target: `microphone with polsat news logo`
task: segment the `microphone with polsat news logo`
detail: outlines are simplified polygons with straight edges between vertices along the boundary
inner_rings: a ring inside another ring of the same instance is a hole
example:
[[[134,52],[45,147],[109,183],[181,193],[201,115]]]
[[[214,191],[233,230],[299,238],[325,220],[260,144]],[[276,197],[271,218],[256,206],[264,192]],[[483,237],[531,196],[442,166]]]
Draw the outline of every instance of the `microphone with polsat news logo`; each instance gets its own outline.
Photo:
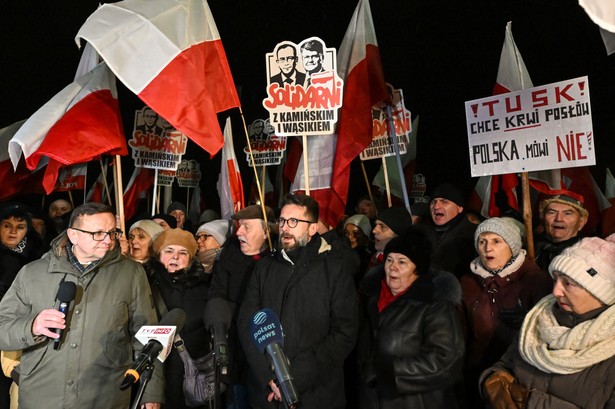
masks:
[[[272,363],[278,385],[285,403],[291,409],[296,408],[300,401],[298,392],[293,382],[294,379],[290,371],[290,363],[283,351],[284,340],[284,336],[281,324],[275,313],[271,309],[267,308],[256,312],[250,323],[250,331],[253,337],[253,342],[261,352],[267,353]]]

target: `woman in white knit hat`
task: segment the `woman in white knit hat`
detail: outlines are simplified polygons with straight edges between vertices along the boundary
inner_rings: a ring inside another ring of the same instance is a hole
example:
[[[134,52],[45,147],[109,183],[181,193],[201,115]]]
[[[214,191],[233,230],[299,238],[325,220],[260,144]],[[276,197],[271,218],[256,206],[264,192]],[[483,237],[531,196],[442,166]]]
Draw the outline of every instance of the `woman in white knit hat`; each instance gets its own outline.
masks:
[[[478,256],[470,264],[469,272],[461,277],[463,319],[464,317],[466,329],[466,362],[465,377],[468,407],[480,407],[481,401],[476,385],[481,372],[496,362],[508,348],[522,323],[524,316],[538,301],[551,292],[552,280],[547,272],[541,270],[522,248],[522,234],[515,219],[494,217],[481,222],[475,232],[474,241]]]
[[[615,407],[615,306],[615,234],[605,239],[593,237],[583,239],[554,258],[548,269],[555,281],[552,294],[544,298],[527,314],[520,331],[519,337],[498,363],[484,372],[481,378],[482,392],[493,408],[556,408],[560,409],[577,408],[594,409]]]
[[[136,222],[130,227],[128,236],[129,254],[132,259],[140,263],[144,263],[154,256],[153,243],[158,234],[164,231],[163,227],[151,220],[144,219]]]
[[[195,235],[198,247],[197,256],[198,260],[202,263],[207,273],[211,273],[214,262],[217,260],[227,239],[229,230],[229,222],[226,220],[220,219],[205,223],[199,227]]]

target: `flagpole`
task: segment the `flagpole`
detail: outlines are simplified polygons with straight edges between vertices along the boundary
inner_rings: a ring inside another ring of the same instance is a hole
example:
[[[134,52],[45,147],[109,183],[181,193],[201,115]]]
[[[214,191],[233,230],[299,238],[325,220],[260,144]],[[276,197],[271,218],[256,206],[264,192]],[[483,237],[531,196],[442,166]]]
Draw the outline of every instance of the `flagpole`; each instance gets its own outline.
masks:
[[[400,182],[402,189],[404,202],[406,207],[411,216],[412,215],[406,187],[405,180],[401,158],[399,150],[398,139],[395,130],[394,123],[392,115],[392,111],[391,104],[387,104],[387,117],[389,125],[388,128],[391,136],[393,140],[394,148],[398,170],[400,178]]]
[[[88,172],[87,163],[86,164],[86,170],[84,178],[84,184],[83,195],[83,199],[82,203],[86,203],[87,189],[87,176]]]
[[[106,177],[106,170],[104,166],[103,167],[103,162],[100,158],[99,162],[101,166],[101,172],[103,184],[107,196],[107,200],[110,206],[112,206],[111,196],[110,191]]]
[[[260,196],[264,198],[266,195],[266,168],[263,164],[262,169],[262,177],[261,186],[263,190],[261,195]]]
[[[264,220],[266,225],[268,225],[267,213],[266,211],[264,198],[262,194],[258,172],[255,163],[246,123],[244,115],[241,107],[238,107],[242,121],[246,138],[247,144],[249,151],[250,160],[253,170],[255,178],[257,184],[257,188]],[[273,246],[270,234],[268,227],[266,230],[269,247],[270,251],[273,251]]]
[[[304,134],[302,137],[303,145],[303,158],[304,172],[305,194],[309,196],[310,192],[309,177],[308,154],[308,144],[307,135]]]
[[[123,195],[123,184],[122,180],[121,159],[120,154],[115,156],[116,179],[115,181],[117,194],[116,199],[116,208],[117,214],[120,219],[120,229],[125,232],[124,208]]]
[[[68,193],[70,202],[73,209],[74,209],[75,205],[74,204],[73,196],[72,195],[72,191],[69,190]]]
[[[385,184],[385,188],[387,193],[388,207],[392,207],[392,203],[390,189],[387,164],[385,157],[382,157],[382,162],[384,177]]]
[[[158,187],[158,168],[155,168],[154,181],[153,195],[154,195],[152,199],[152,207],[151,214],[153,217],[156,213],[156,207],[157,201],[159,197],[159,193],[157,189]]]
[[[186,214],[185,216],[187,217],[190,210],[189,205],[190,207],[189,197],[190,199],[190,187],[185,188],[187,189],[186,207]]]
[[[363,174],[367,189],[370,199],[373,203],[375,203],[374,201],[372,192],[368,177],[366,171],[364,163],[364,161],[360,161],[361,165],[362,173]]]
[[[529,176],[528,172],[521,172],[522,179],[523,209],[523,215],[525,226],[525,233],[527,245],[527,251],[530,258],[534,261],[535,255],[533,237],[532,214],[530,199],[530,189]]]

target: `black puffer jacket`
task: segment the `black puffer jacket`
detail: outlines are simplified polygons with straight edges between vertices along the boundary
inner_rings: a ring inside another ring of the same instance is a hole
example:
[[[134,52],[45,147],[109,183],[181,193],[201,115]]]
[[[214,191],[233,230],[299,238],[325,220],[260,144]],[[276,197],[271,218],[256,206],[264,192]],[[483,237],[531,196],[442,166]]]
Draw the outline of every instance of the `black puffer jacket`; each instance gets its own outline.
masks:
[[[210,350],[209,345],[210,335],[203,321],[203,315],[208,298],[209,280],[210,275],[205,273],[201,263],[195,260],[185,271],[174,274],[168,273],[164,266],[156,259],[151,259],[144,265],[149,278],[155,300],[158,293],[169,311],[175,308],[180,308],[186,312],[186,322],[180,334],[184,341],[186,348],[193,359],[206,355]],[[165,409],[180,408],[187,408],[184,401],[183,385],[184,365],[177,351],[174,347],[164,364],[165,374]],[[158,314],[162,315],[157,301],[156,303]]]
[[[464,339],[456,309],[461,297],[460,285],[452,274],[444,272],[424,274],[418,277],[408,290],[379,313],[378,304],[384,272],[383,268],[378,271],[372,271],[362,282],[361,289],[367,296],[366,308],[369,319],[372,341],[369,353],[370,358],[363,370],[366,382],[377,385],[379,409],[405,408],[420,409],[450,409],[457,408],[453,385],[460,380],[464,357]]]

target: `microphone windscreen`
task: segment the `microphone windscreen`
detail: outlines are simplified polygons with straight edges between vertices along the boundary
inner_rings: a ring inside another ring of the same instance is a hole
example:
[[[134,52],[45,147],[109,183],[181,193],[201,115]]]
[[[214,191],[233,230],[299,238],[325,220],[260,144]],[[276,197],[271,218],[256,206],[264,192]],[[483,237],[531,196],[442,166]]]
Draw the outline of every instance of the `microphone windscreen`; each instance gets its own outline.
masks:
[[[178,333],[182,330],[186,320],[186,316],[185,311],[180,308],[175,308],[165,314],[161,319],[158,325],[163,326],[176,326],[176,333]]]
[[[217,323],[221,323],[225,324],[227,328],[229,327],[232,319],[232,312],[230,307],[228,301],[222,298],[214,298],[208,301],[203,315],[203,319],[206,329]]]
[[[59,288],[56,297],[60,302],[68,303],[74,300],[76,293],[76,284],[73,282],[62,281],[59,286]]]
[[[257,311],[250,322],[250,333],[252,334],[254,343],[260,351],[264,353],[268,345],[275,343],[281,344],[279,346],[284,346],[284,337],[281,324],[276,314],[271,309],[268,308]]]

